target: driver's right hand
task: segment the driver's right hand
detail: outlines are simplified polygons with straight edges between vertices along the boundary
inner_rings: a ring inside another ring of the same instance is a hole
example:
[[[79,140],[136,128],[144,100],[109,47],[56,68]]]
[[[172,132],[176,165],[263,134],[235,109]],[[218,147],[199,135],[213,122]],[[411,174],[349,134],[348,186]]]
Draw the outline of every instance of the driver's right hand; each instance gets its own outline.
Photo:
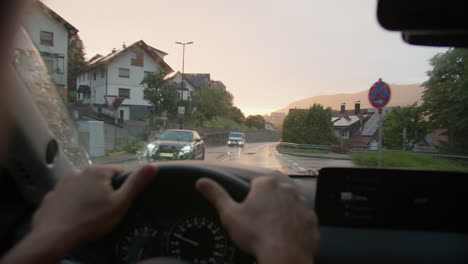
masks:
[[[252,181],[250,192],[244,201],[240,203],[235,202],[224,188],[213,180],[203,178],[197,181],[196,188],[218,211],[221,221],[233,242],[244,251],[255,256],[260,263],[313,263],[313,259],[318,251],[319,239],[318,220],[314,211],[309,208],[307,203],[292,184],[279,182],[275,177],[257,177]]]

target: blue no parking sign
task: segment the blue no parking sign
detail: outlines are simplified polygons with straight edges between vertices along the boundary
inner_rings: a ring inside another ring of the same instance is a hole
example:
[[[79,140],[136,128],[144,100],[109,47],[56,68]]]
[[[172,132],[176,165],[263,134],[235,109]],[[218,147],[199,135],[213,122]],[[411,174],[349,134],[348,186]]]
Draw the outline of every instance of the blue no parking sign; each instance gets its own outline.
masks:
[[[374,83],[372,87],[370,88],[368,97],[369,99],[370,104],[375,107],[380,109],[387,105],[390,100],[391,96],[391,91],[389,85],[384,82],[380,80],[378,82]]]

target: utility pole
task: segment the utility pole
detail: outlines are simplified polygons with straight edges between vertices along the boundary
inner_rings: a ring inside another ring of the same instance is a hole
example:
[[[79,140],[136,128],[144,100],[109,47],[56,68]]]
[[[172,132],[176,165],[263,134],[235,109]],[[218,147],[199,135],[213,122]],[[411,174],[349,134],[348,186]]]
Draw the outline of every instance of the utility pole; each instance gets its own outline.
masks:
[[[182,71],[181,77],[180,94],[180,104],[179,108],[182,107],[183,96],[184,92],[185,85],[184,74],[185,53],[185,46],[187,45],[194,44],[194,42],[177,42],[175,43],[183,46]],[[184,128],[183,127],[183,116],[182,114],[181,116],[179,112],[180,125],[180,129]]]

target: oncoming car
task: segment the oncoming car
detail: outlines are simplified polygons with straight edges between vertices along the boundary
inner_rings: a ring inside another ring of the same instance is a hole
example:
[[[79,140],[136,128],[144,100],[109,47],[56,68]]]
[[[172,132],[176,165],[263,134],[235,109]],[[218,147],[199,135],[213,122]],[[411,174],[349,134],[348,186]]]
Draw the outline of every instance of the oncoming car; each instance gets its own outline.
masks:
[[[244,147],[245,143],[245,133],[237,132],[231,132],[228,137],[228,141],[227,143],[228,147],[236,146],[243,147]]]
[[[146,149],[144,151],[144,155],[147,160],[181,160],[198,159],[203,160],[205,157],[205,147],[204,142],[200,136],[196,131],[188,130],[167,130],[155,141],[151,142],[146,145]]]

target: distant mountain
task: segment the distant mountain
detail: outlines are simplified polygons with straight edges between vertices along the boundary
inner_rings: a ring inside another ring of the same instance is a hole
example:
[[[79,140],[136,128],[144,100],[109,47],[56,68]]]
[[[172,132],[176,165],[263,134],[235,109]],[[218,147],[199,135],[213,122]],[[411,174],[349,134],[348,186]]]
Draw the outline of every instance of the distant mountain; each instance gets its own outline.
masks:
[[[285,108],[276,111],[279,112],[283,112],[287,113],[291,108],[308,108],[315,103],[321,104],[326,107],[330,107],[335,110],[339,110],[342,103],[346,103],[346,109],[354,109],[354,104],[357,100],[361,102],[361,108],[372,108],[368,100],[368,89],[357,93],[347,94],[324,95],[311,97],[294,102],[290,104]],[[388,106],[405,106],[421,100],[424,89],[420,84],[401,85],[395,84],[389,84],[392,92],[391,99]]]

